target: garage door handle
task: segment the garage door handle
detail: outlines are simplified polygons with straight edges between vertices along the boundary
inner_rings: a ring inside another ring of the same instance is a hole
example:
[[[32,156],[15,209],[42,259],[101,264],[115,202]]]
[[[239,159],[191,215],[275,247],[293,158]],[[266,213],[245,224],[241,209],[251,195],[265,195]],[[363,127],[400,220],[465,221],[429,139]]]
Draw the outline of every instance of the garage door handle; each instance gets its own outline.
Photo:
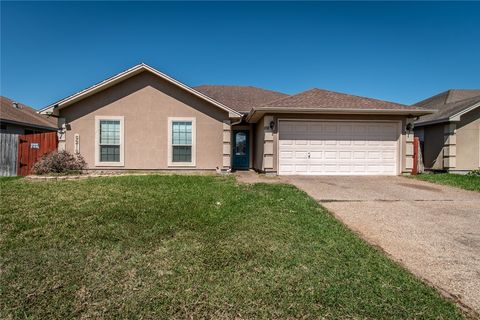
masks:
[[[308,159],[310,159],[310,152],[308,152]]]

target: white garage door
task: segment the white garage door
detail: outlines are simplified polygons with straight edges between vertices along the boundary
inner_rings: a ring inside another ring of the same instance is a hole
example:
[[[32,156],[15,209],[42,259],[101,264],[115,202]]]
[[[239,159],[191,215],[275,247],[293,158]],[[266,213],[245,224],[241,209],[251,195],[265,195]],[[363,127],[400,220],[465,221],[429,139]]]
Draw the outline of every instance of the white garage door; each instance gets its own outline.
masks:
[[[399,156],[398,146],[399,130],[399,122],[314,121],[288,121],[284,120],[279,122],[279,175],[396,175]]]

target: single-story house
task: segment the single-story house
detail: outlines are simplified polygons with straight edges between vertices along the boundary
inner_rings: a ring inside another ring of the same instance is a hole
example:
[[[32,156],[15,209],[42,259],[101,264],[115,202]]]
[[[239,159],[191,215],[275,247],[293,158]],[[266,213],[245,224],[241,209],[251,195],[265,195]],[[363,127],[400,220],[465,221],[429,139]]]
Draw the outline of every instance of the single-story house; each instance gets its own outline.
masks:
[[[428,109],[437,109],[438,111],[434,113],[422,116],[415,122],[415,134],[420,140],[423,147],[423,154],[424,164],[426,169],[461,173],[480,169],[480,89],[474,90],[464,90],[452,89],[439,94],[419,102],[415,104],[416,107]]]
[[[13,100],[3,96],[0,96],[0,133],[21,134],[29,134],[47,132],[57,131],[57,119],[53,117],[50,117],[40,114],[34,109],[21,103],[13,101]]]
[[[201,86],[192,88],[145,64],[140,64],[106,80],[45,107],[40,113],[56,116],[63,131],[59,136],[59,148],[82,154],[88,163],[89,169],[106,170],[233,170],[250,169],[273,174],[288,175],[395,175],[411,172],[413,164],[413,125],[414,118],[434,112],[423,108],[317,89],[313,89],[291,96],[278,92],[252,87],[230,86]]]

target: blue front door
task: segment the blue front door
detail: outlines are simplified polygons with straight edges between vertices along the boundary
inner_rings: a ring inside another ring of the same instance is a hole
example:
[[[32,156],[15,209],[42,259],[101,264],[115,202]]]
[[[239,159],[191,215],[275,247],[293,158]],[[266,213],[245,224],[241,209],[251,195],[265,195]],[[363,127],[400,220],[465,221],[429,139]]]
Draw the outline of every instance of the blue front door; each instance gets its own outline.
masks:
[[[234,131],[233,146],[233,169],[249,169],[249,134],[248,130],[243,130],[241,131]]]

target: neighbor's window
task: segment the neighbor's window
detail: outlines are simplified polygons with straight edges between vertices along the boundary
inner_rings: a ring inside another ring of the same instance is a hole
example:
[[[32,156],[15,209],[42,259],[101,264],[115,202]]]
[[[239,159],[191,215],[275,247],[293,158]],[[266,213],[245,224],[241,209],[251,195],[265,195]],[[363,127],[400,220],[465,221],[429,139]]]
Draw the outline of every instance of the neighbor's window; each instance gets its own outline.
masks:
[[[192,163],[192,151],[193,147],[192,140],[192,121],[172,121],[172,159],[172,163]]]

